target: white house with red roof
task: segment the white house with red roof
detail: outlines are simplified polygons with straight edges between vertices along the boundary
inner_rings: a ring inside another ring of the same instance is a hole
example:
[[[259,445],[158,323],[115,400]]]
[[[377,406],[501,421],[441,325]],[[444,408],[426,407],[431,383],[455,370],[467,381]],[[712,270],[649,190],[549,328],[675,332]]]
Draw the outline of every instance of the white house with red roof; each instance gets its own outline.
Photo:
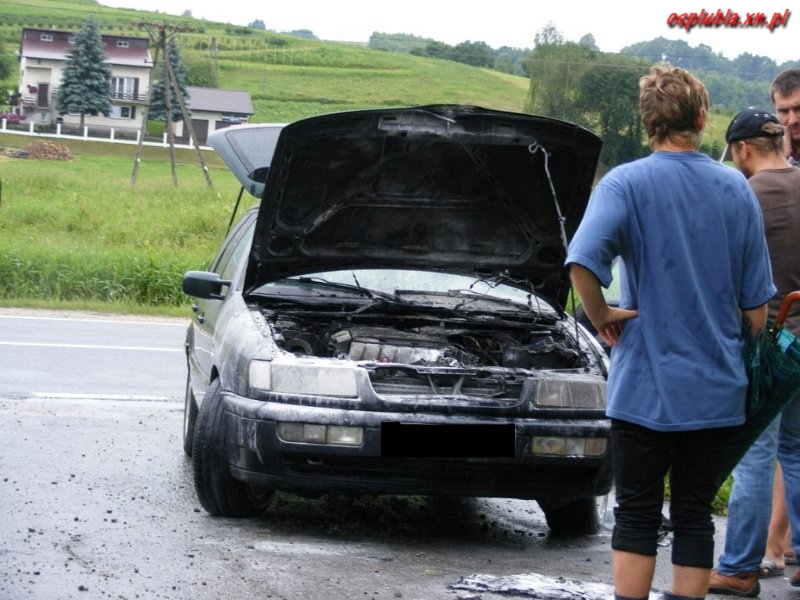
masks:
[[[58,115],[56,108],[57,93],[74,36],[73,32],[48,29],[23,28],[20,51],[19,93],[14,104],[17,112],[25,116],[27,121],[48,125],[60,122],[67,126],[77,126],[80,122],[80,114]],[[85,123],[88,128],[135,132],[141,127],[142,111],[146,110],[152,74],[152,60],[148,38],[107,34],[103,34],[104,49],[112,74],[112,110],[109,116],[86,116]],[[235,124],[247,122],[254,112],[250,95],[246,91],[188,87],[186,103],[191,115],[193,128],[200,144],[204,144],[209,132]],[[177,122],[175,129],[176,138],[188,142],[188,128]]]
[[[80,115],[58,115],[56,111],[57,91],[74,37],[73,32],[44,29],[23,28],[20,46],[19,107],[26,118],[44,124],[52,124],[62,117],[65,124],[80,124]],[[112,110],[109,116],[86,117],[86,125],[123,129],[137,129],[141,123],[141,111],[145,109],[151,81],[152,61],[148,38],[103,34],[102,39],[107,60],[112,72]]]

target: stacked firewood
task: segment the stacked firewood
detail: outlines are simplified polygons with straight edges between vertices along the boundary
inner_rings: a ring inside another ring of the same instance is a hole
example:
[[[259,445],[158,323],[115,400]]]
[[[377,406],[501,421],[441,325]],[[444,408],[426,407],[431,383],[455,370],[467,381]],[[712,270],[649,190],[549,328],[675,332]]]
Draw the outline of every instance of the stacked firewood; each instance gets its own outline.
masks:
[[[43,140],[38,140],[31,143],[26,149],[27,157],[31,159],[45,160],[72,161],[74,158],[69,149],[59,144]]]

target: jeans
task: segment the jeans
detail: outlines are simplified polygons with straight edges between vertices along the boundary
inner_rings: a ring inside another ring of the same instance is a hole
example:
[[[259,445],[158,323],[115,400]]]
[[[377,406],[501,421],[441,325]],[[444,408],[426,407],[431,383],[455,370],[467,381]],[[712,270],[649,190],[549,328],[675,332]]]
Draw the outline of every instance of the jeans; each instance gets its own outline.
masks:
[[[783,468],[787,508],[791,527],[792,545],[795,551],[800,550],[800,395],[798,395],[764,431],[733,470],[734,481],[729,500],[726,537],[724,551],[719,559],[718,570],[725,575],[741,573],[757,572],[764,555],[772,505],[772,489],[776,456]]]

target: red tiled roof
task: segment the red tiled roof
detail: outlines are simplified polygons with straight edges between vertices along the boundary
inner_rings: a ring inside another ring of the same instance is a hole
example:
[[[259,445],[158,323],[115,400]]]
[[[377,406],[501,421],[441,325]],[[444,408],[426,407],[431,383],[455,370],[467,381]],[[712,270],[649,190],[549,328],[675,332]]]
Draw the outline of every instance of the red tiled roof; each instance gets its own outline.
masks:
[[[20,50],[21,56],[30,59],[66,60],[68,52],[73,48],[70,39],[75,35],[73,32],[43,29],[31,29],[23,28]],[[107,55],[109,64],[135,66],[152,66],[152,60],[149,48],[149,39],[140,37],[112,35],[102,35],[102,40],[105,44],[104,51]]]

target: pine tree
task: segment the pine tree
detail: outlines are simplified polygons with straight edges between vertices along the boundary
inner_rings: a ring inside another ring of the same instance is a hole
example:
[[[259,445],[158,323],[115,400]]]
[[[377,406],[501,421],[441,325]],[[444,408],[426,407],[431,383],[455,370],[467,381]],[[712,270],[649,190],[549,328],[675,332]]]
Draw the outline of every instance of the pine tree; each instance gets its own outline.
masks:
[[[151,94],[148,118],[155,121],[165,121],[167,113],[164,81],[170,81],[170,113],[172,122],[180,122],[183,117],[178,97],[189,98],[187,87],[187,73],[182,61],[175,37],[170,37],[166,43],[166,59],[163,63],[162,77],[153,83]],[[167,63],[168,59],[174,77],[174,81],[166,75]]]
[[[62,115],[68,113],[79,113],[81,117],[80,125],[83,130],[86,115],[94,116],[101,114],[108,116],[111,111],[111,69],[107,62],[107,57],[99,28],[90,14],[81,30],[75,35],[73,47],[68,53],[65,67],[56,100],[57,111]]]

